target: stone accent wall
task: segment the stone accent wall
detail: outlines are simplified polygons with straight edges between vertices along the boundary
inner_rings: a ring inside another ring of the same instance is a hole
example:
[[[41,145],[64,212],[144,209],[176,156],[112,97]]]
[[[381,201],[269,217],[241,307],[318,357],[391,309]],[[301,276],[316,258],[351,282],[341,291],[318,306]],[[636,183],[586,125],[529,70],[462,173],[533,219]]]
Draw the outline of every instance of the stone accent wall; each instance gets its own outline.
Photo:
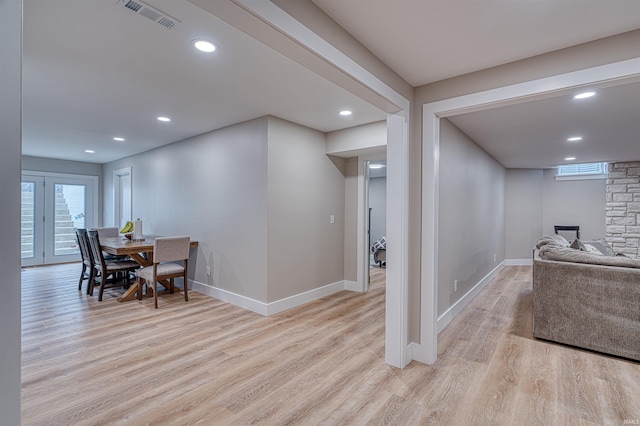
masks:
[[[640,161],[636,162],[615,163],[609,164],[609,172],[606,185],[606,239],[613,247],[616,252],[623,253],[636,258],[640,258]]]

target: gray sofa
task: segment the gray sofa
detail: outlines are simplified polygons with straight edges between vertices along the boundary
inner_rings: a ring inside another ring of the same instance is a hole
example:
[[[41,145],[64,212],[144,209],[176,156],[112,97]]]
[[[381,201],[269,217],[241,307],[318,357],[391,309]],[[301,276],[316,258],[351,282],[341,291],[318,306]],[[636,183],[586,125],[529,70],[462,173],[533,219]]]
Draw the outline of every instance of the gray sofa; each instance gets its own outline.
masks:
[[[534,337],[640,361],[640,260],[621,256],[596,254],[570,247],[568,242],[558,235],[541,239],[534,250],[533,267],[533,293]]]

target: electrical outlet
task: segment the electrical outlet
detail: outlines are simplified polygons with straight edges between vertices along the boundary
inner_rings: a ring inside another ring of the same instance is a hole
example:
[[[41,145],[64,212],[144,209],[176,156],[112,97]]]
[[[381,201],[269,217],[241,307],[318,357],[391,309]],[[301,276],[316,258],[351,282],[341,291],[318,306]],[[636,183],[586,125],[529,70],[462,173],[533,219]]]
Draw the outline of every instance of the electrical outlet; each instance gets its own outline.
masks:
[[[497,261],[497,257],[495,253],[493,255],[493,261],[496,262]]]
[[[330,215],[330,224],[334,224],[335,222],[335,215],[331,214],[333,215]]]
[[[206,266],[206,274],[207,276],[211,276],[211,270],[210,266]]]
[[[453,289],[454,287],[454,292],[458,291],[457,290],[457,288],[458,280],[454,280],[454,284]]]

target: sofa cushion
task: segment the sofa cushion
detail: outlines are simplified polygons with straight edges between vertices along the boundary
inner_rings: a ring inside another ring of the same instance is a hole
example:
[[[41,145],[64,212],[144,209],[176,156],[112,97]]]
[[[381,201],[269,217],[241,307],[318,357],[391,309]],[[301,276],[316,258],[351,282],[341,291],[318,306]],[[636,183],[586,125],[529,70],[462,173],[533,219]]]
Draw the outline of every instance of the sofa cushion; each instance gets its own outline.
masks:
[[[584,243],[584,251],[594,254],[598,255],[602,255],[604,254],[600,251],[594,246],[588,243]]]
[[[603,253],[597,248],[593,245],[586,242],[583,242],[578,239],[576,239],[571,243],[570,248],[590,253],[598,255],[603,255]]]
[[[589,244],[599,250],[603,255],[608,256],[615,256],[616,254],[611,245],[603,238],[598,239],[588,240],[583,241],[584,244]]]
[[[555,247],[552,245],[544,245],[539,252],[539,258],[546,260],[580,263],[609,266],[614,266],[636,268],[640,268],[640,259],[636,259],[620,256],[607,256],[599,255],[583,251],[573,249],[569,247]]]
[[[578,239],[576,239],[572,241],[569,247],[576,250],[586,251],[585,248],[584,244]]]

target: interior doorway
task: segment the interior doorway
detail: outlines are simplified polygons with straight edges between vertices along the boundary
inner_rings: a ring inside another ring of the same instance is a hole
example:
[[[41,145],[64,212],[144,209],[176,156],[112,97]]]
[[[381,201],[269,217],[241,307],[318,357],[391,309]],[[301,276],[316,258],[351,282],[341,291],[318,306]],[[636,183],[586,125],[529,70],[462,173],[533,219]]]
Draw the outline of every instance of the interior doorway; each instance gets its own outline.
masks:
[[[385,274],[387,261],[386,254],[386,160],[371,160],[367,162],[368,178],[367,192],[368,210],[368,228],[367,232],[368,238],[368,260],[369,270],[368,279],[370,283],[373,274],[378,275]]]
[[[132,167],[126,167],[113,171],[114,204],[114,220],[113,225],[121,229],[127,222],[132,220]]]
[[[385,152],[358,157],[358,198],[357,243],[357,291],[367,292],[371,281],[372,271],[375,267],[379,278],[382,271],[386,279],[387,254],[386,250],[387,232],[387,162]]]

